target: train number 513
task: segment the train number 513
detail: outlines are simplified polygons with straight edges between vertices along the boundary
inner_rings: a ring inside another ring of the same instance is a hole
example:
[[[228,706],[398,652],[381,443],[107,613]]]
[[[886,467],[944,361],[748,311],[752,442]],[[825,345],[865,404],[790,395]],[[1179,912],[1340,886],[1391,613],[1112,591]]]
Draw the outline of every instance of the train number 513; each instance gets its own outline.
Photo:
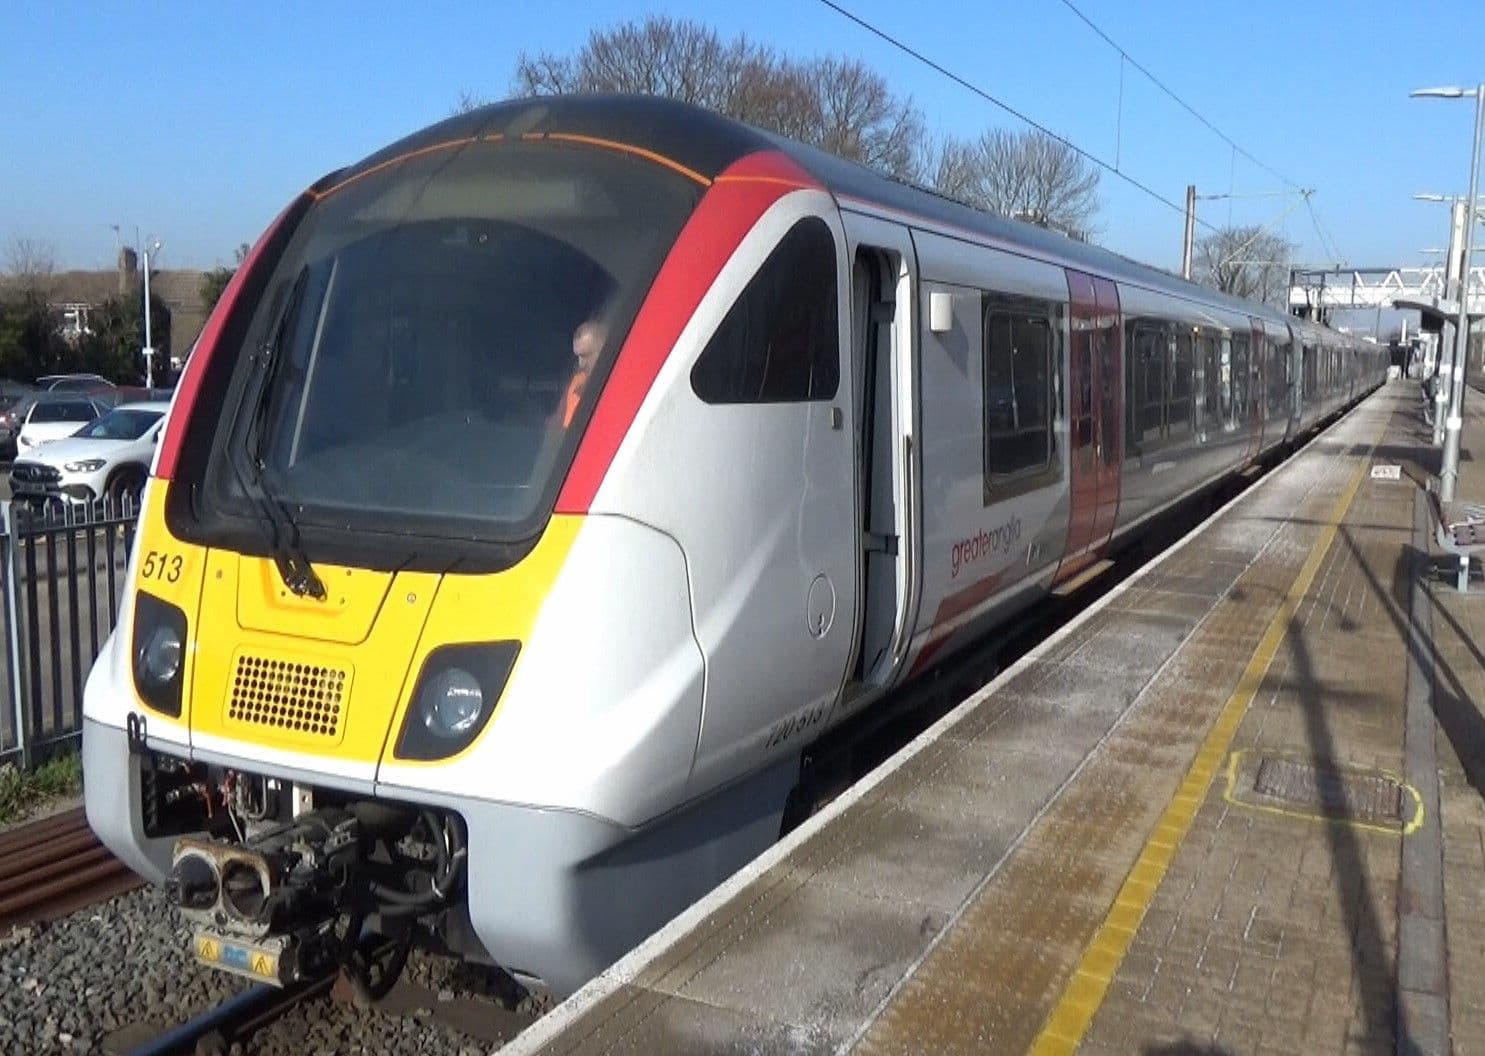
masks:
[[[153,579],[174,584],[180,580],[183,570],[184,556],[177,554],[169,554],[152,550],[146,552],[140,567],[140,578],[147,580]]]

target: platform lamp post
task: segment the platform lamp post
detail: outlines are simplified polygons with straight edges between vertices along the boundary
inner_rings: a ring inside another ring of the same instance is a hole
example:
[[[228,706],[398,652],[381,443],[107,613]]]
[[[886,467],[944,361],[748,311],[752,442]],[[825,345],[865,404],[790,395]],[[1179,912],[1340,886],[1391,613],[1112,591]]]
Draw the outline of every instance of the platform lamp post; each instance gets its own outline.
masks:
[[[1428,193],[1413,194],[1415,200],[1432,202],[1451,203],[1451,222],[1449,244],[1445,252],[1443,298],[1462,296],[1465,286],[1462,277],[1468,271],[1462,267],[1461,253],[1466,221],[1466,207],[1462,197]],[[1445,442],[1445,423],[1447,416],[1447,406],[1452,396],[1454,365],[1452,350],[1447,364],[1441,347],[1438,361],[1435,365],[1434,376],[1438,379],[1433,398],[1433,445],[1440,446]]]
[[[1468,351],[1469,329],[1468,293],[1474,224],[1473,219],[1474,206],[1477,196],[1481,139],[1485,126],[1485,82],[1470,89],[1458,87],[1444,87],[1415,90],[1410,96],[1456,99],[1470,97],[1476,101],[1475,127],[1471,153],[1470,182],[1466,202],[1458,320],[1456,330],[1456,352],[1445,433],[1444,453],[1440,477],[1440,499],[1447,502],[1454,499],[1457,481],[1464,387]]]
[[[146,388],[153,388],[153,359],[155,352],[152,343],[152,318],[150,294],[150,257],[152,252],[157,254],[161,246],[161,241],[157,238],[145,246],[142,253],[143,260],[144,336],[144,346],[141,351],[146,361]]]

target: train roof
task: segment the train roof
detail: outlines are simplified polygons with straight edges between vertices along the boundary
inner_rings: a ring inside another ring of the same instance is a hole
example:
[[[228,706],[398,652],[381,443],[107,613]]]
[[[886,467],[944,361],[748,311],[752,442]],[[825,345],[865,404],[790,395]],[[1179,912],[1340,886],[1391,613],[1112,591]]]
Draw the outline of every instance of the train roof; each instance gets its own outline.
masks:
[[[613,95],[560,95],[516,99],[477,108],[421,130],[328,178],[339,182],[400,156],[454,140],[499,133],[509,138],[530,134],[559,133],[617,142],[661,155],[709,180],[716,177],[741,158],[761,150],[778,150],[791,158],[836,197],[855,199],[912,215],[937,224],[959,228],[1057,262],[1274,322],[1336,333],[1265,306],[1216,291],[1098,246],[1083,243],[1046,229],[979,210],[924,189],[883,176],[859,164],[690,104],[655,96]]]

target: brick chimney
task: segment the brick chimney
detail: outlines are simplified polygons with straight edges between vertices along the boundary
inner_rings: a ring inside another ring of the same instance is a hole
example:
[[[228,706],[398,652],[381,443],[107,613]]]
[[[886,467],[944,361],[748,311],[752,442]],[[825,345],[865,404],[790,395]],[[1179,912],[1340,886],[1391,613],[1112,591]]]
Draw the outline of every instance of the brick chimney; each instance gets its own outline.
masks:
[[[140,278],[138,270],[138,261],[136,253],[132,248],[125,247],[120,249],[118,264],[119,288],[119,294],[126,297],[139,288]]]

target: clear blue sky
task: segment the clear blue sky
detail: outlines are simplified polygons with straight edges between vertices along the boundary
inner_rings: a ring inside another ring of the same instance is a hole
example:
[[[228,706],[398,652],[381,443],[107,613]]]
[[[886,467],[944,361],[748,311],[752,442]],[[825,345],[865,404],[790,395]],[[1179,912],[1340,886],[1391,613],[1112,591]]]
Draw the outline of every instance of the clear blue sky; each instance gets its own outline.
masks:
[[[649,4],[619,0],[543,0],[537,3],[126,4],[12,1],[0,7],[0,249],[18,236],[51,242],[61,267],[105,267],[116,253],[114,226],[164,239],[163,266],[230,264],[234,246],[253,239],[291,196],[314,179],[448,114],[463,89],[494,98],[505,96],[520,51],[574,51],[592,30],[654,12],[694,18],[796,55],[841,54],[863,58],[918,103],[935,133],[967,135],[1015,120],[811,0]],[[1243,147],[1290,180],[1315,189],[1314,206],[1344,259],[1354,264],[1417,264],[1447,237],[1446,206],[1412,201],[1413,192],[1463,193],[1467,179],[1472,103],[1407,99],[1414,86],[1485,81],[1485,4],[1478,0],[1328,3],[1269,0],[1074,0],[1119,43]],[[1118,55],[1057,0],[928,4],[849,0],[845,6],[1083,147],[1112,161],[1176,202],[1190,181],[1203,193],[1281,191],[1281,182],[1240,157],[1131,69],[1125,70],[1121,119]],[[1113,249],[1167,268],[1179,264],[1180,216],[1105,174],[1100,240]],[[1201,216],[1215,223],[1269,221],[1294,200],[1264,198],[1202,203]],[[1306,262],[1328,260],[1306,210],[1300,206],[1280,225]]]

